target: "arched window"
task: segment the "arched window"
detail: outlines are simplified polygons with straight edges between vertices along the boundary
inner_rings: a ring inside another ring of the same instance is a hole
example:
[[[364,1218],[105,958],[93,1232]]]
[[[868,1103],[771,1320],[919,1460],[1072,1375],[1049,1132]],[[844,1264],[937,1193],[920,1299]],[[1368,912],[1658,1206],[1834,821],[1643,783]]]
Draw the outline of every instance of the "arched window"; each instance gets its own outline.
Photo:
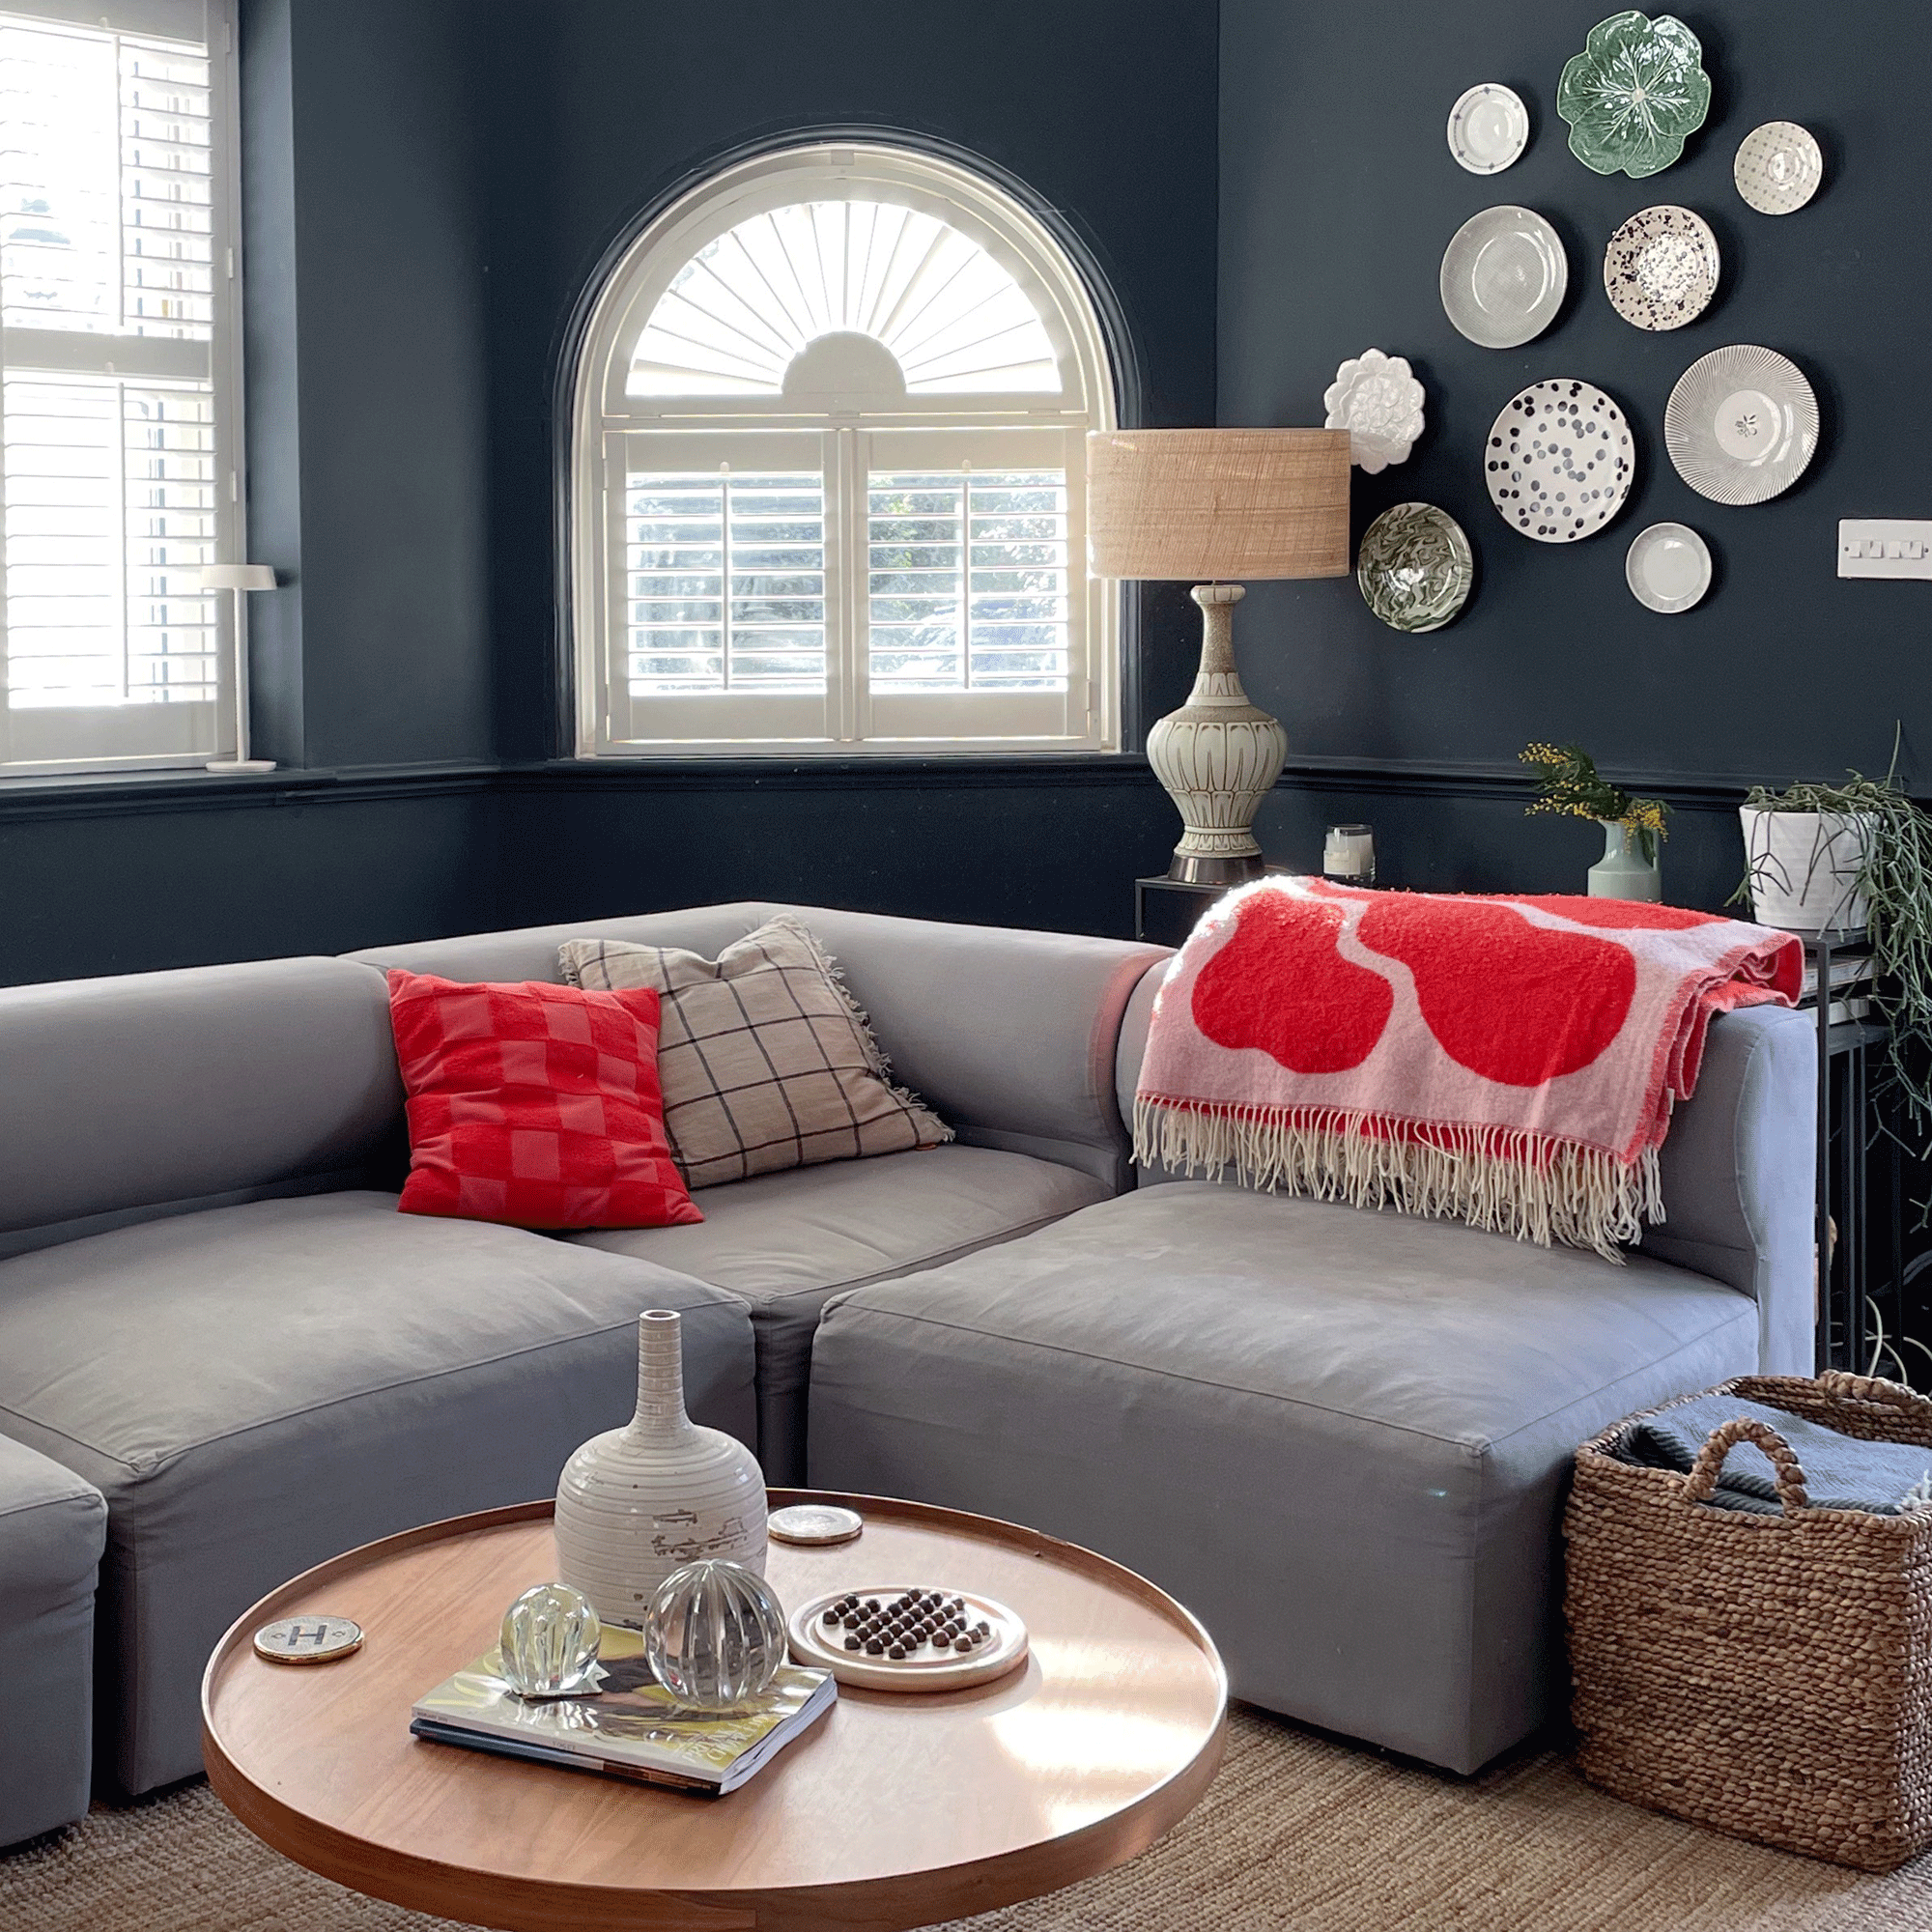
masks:
[[[595,298],[578,369],[572,435],[570,529],[580,754],[829,753],[1109,749],[1117,743],[1116,590],[1085,573],[1084,433],[1113,425],[1114,384],[1099,321],[1079,273],[1045,225],[1002,187],[957,164],[885,145],[826,143],[795,147],[730,166],[672,203],[631,244]]]

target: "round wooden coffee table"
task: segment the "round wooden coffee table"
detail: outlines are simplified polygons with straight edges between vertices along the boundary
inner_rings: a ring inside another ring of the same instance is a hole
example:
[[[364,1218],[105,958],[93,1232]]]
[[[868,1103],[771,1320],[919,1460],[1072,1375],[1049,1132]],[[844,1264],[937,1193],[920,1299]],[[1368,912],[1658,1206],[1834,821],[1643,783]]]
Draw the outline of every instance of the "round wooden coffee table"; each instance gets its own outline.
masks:
[[[844,1688],[830,1714],[737,1793],[710,1800],[418,1741],[408,1730],[412,1701],[495,1643],[503,1609],[523,1589],[555,1576],[549,1502],[487,1512],[394,1536],[328,1561],[271,1593],[233,1626],[212,1656],[203,1686],[204,1755],[213,1786],[240,1821],[286,1857],[358,1891],[445,1918],[520,1932],[601,1932],[648,1927],[711,1932],[807,1927],[876,1932],[929,1925],[1047,1892],[1133,1859],[1192,1807],[1215,1773],[1224,1741],[1226,1678],[1210,1639],[1188,1613],[1147,1580],[1093,1553],[996,1520],[907,1502],[774,1491],[771,1501],[847,1501],[867,1519],[858,1541],[826,1548],[771,1544],[767,1573],[784,1602],[891,1578],[980,1591],[1015,1608],[1029,1627],[1032,1653],[1022,1670],[979,1688],[923,1696]],[[255,1656],[250,1636],[263,1622],[324,1611],[354,1618],[367,1634],[362,1650],[340,1662],[291,1668]]]

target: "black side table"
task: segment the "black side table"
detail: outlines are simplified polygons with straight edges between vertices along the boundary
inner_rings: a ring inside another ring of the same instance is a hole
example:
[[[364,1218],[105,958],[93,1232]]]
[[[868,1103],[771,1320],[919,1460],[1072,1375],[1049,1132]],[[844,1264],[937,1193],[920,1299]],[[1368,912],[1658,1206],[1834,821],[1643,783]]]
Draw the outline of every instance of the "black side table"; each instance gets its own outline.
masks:
[[[1163,875],[1135,879],[1135,937],[1141,941],[1179,948],[1203,914],[1235,887],[1227,884],[1195,884],[1177,881]],[[1293,869],[1286,867],[1268,866],[1265,874],[1287,874]]]

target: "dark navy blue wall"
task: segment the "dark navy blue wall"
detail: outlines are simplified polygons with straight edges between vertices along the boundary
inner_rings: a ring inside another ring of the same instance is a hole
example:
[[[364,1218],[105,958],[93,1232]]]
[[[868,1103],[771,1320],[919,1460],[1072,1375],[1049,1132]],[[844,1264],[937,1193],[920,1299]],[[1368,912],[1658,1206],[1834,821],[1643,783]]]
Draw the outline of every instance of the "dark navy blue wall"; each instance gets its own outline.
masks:
[[[261,748],[292,769],[267,781],[159,780],[82,788],[0,784],[0,981],[211,960],[758,892],[965,919],[1123,930],[1132,874],[1164,862],[1172,814],[1142,767],[800,772],[775,767],[482,776],[496,762],[543,760],[557,747],[551,495],[556,377],[567,317],[606,244],[662,189],[747,138],[844,121],[917,130],[986,155],[1047,197],[1101,261],[1137,339],[1150,420],[1198,423],[1213,416],[1217,34],[1212,0],[845,1],[833,10],[762,0],[705,10],[635,0],[242,0],[252,546],[288,582],[255,602]],[[1152,712],[1179,701],[1195,644],[1191,609],[1165,592],[1150,602],[1137,667]]]
[[[1284,6],[1280,0],[1223,0],[1219,411],[1227,423],[1317,423],[1336,363],[1371,345],[1408,355],[1428,386],[1429,430],[1410,461],[1356,485],[1356,527],[1391,502],[1422,497],[1452,511],[1478,552],[1476,598],[1450,629],[1408,639],[1376,622],[1350,582],[1256,586],[1242,610],[1240,649],[1250,690],[1288,723],[1295,762],[1333,789],[1287,785],[1263,819],[1277,856],[1308,864],[1322,817],[1351,812],[1381,829],[1385,876],[1417,885],[1573,889],[1600,844],[1591,826],[1520,818],[1520,791],[1503,777],[1526,739],[1580,740],[1627,780],[1675,797],[1682,810],[1665,859],[1667,895],[1694,904],[1719,901],[1743,869],[1733,808],[1741,782],[1884,768],[1902,719],[1909,775],[1929,779],[1932,585],[1838,582],[1834,526],[1840,516],[1932,516],[1923,454],[1932,421],[1932,392],[1909,373],[1923,365],[1932,229],[1911,216],[1932,51],[1912,0],[1863,0],[1849,10],[1723,3],[1676,9],[1702,38],[1715,93],[1711,118],[1679,165],[1645,181],[1593,175],[1569,154],[1552,100],[1561,68],[1605,7],[1534,0],[1461,0],[1453,7]],[[1556,375],[1593,381],[1625,404],[1637,429],[1639,486],[1614,526],[1573,548],[1536,544],[1510,531],[1486,500],[1481,443],[1496,412],[1523,384]],[[1721,508],[1680,482],[1662,445],[1662,410],[1675,379],[1698,355],[1728,342],[1762,343],[1791,355],[1812,380],[1825,416],[1822,449],[1797,489],[1759,508]],[[1569,248],[1571,293],[1553,329],[1520,351],[1486,352],[1455,333],[1437,299],[1438,261],[1455,228],[1479,208],[1517,201],[1548,214]],[[1624,216],[1659,201],[1689,204],[1712,222],[1724,256],[1719,298],[1697,323],[1668,334],[1639,332],[1609,308],[1600,279],[1605,242]],[[1772,117],[1804,122],[1825,146],[1827,185],[1803,213],[1775,219],[1748,211],[1731,185],[1732,156],[1747,130]],[[1718,558],[1715,589],[1695,611],[1666,618],[1638,608],[1622,582],[1625,552],[1639,528],[1663,519],[1701,530]],[[1530,105],[1534,137],[1523,160],[1493,179],[1465,174],[1448,155],[1443,125],[1460,91],[1486,78],[1511,83]]]

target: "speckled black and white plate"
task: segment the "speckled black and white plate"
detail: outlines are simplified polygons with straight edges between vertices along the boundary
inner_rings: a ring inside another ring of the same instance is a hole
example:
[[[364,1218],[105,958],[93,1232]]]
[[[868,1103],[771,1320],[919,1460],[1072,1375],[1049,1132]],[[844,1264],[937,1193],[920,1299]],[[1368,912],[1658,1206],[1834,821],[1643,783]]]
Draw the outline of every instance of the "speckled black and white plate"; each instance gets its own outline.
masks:
[[[1564,379],[1536,383],[1516,395],[1494,420],[1485,450],[1486,482],[1491,498],[1503,519],[1524,535],[1541,542],[1570,544],[1605,527],[1623,506],[1634,480],[1635,446],[1624,412],[1607,394],[1585,382]]]
[[[1673,330],[1696,319],[1710,305],[1718,287],[1721,261],[1716,237],[1703,218],[1688,208],[1662,204],[1634,213],[1614,232],[1606,248],[1604,269],[1605,290],[1617,312],[1635,327],[1650,331]]]

